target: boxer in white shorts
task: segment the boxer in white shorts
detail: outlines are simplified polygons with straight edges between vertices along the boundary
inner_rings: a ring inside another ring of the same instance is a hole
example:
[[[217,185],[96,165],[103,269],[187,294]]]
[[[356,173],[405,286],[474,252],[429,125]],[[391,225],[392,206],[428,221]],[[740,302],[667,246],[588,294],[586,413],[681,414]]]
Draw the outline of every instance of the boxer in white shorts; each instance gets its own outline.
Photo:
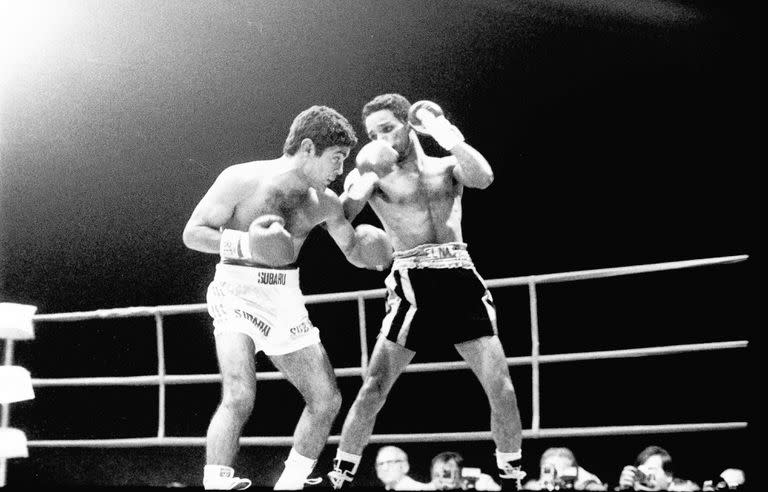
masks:
[[[253,341],[256,352],[262,351],[269,356],[286,354],[320,342],[319,331],[310,321],[299,285],[299,269],[276,270],[225,264],[218,264],[213,282],[209,286],[207,296],[208,310],[213,320],[215,336],[230,332],[246,334]]]
[[[383,269],[391,263],[392,247],[383,231],[368,225],[353,227],[344,216],[339,197],[326,186],[341,174],[344,161],[358,141],[346,118],[325,106],[313,106],[295,117],[280,158],[233,165],[222,172],[195,208],[184,230],[184,245],[194,250],[219,255],[221,260],[207,294],[209,313],[213,319],[217,358],[222,376],[222,399],[211,420],[206,437],[206,464],[203,471],[203,484],[206,489],[243,489],[252,485],[249,479],[235,476],[233,467],[243,426],[253,411],[256,388],[255,353],[262,350],[303,396],[305,407],[295,429],[293,446],[285,463],[285,469],[274,486],[275,490],[295,490],[303,487],[323,448],[341,403],[334,373],[315,327],[310,322],[299,285],[297,257],[310,231],[317,225],[324,227],[351,263],[358,267]]]

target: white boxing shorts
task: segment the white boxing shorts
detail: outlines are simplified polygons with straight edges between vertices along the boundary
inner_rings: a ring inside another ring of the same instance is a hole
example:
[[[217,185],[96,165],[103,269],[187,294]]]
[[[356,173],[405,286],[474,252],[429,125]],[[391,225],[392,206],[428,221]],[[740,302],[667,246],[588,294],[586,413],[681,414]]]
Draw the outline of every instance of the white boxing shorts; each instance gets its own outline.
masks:
[[[208,312],[213,319],[214,336],[224,333],[237,332],[250,336],[254,343],[256,352],[262,351],[267,355],[283,355],[320,342],[319,331],[310,321],[299,284],[299,269],[286,270],[270,269],[218,263],[213,281],[208,286],[207,297]]]

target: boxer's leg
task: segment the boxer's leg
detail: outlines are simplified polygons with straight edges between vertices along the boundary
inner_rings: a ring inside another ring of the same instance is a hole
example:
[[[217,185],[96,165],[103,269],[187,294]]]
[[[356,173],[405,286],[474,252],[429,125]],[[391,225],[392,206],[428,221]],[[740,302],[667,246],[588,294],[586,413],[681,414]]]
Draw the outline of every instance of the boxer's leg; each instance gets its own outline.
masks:
[[[415,352],[380,336],[374,348],[363,384],[345,419],[333,471],[328,474],[335,488],[340,488],[345,481],[351,481],[357,469],[362,452],[371,435],[379,412],[385,403],[387,396],[395,382],[414,356]]]
[[[321,343],[316,343],[296,351],[282,355],[273,355],[269,357],[275,365],[297,389],[305,400],[305,407],[294,431],[294,444],[290,454],[285,463],[285,469],[275,486],[275,490],[293,490],[303,488],[305,481],[314,467],[317,458],[323,450],[333,423],[341,406],[341,397],[330,361]]]
[[[481,384],[487,396],[491,410],[491,432],[497,448],[496,455],[500,478],[505,484],[520,487],[525,474],[520,467],[522,439],[522,426],[515,393],[502,345],[496,335],[482,337],[455,345],[458,352],[471,368]],[[515,482],[507,484],[507,481]]]
[[[203,484],[206,489],[241,489],[249,487],[252,481],[235,477],[232,467],[239,449],[239,440],[243,426],[250,416],[254,403],[256,387],[254,344],[250,337],[242,333],[234,331],[227,331],[216,334],[215,340],[218,361],[222,378],[222,396],[221,401],[208,427],[206,441],[206,462]]]

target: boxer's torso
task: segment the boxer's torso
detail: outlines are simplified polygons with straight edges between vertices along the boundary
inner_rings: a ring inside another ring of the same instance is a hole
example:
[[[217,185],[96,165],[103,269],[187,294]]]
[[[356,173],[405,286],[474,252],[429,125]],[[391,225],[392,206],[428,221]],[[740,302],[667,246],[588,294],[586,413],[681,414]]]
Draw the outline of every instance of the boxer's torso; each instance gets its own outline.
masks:
[[[326,220],[329,214],[329,198],[327,194],[332,192],[328,189],[319,192],[311,187],[296,188],[286,185],[279,172],[269,166],[274,161],[258,161],[234,166],[233,172],[237,174],[238,189],[233,190],[237,202],[233,216],[225,227],[246,231],[253,220],[262,215],[273,214],[282,217],[285,221],[284,228],[292,235],[294,248],[294,263],[310,231],[318,224]]]
[[[463,188],[453,177],[453,168],[455,161],[451,158],[428,157],[422,154],[417,159],[406,163],[402,166],[394,166],[392,172],[380,178],[369,202],[391,239],[395,250],[409,249],[421,244],[462,241],[461,220],[462,213],[461,200]]]

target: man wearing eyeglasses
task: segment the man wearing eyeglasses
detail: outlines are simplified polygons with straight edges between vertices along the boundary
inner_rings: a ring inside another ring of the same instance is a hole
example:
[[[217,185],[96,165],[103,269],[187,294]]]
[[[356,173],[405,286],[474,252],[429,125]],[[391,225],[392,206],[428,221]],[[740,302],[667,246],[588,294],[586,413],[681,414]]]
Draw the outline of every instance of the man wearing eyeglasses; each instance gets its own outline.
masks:
[[[378,452],[375,463],[377,477],[383,483],[385,490],[428,490],[430,484],[419,482],[408,476],[409,468],[408,455],[401,449],[394,446],[386,446],[381,448]]]

